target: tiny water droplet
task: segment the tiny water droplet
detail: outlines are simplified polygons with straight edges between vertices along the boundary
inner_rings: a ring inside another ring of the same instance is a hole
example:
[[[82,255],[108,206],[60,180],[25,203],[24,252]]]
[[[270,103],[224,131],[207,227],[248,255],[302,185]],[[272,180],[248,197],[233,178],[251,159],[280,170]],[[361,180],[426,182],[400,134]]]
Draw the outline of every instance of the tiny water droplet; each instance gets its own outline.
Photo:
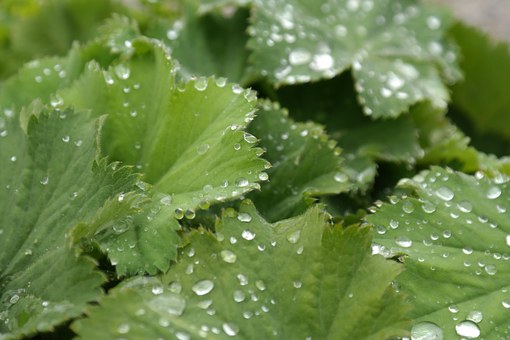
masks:
[[[246,213],[239,213],[237,217],[238,220],[242,222],[248,223],[252,221],[252,218],[250,214]]]

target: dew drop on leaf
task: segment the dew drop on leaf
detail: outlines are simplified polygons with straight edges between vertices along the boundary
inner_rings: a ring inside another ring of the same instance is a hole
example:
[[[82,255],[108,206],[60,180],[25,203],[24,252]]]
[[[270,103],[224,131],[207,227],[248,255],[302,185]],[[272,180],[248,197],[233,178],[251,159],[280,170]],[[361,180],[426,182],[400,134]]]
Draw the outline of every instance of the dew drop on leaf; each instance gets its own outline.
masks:
[[[455,328],[457,334],[467,339],[471,339],[478,338],[480,335],[480,329],[477,324],[471,321],[467,320],[465,320],[456,325]]]
[[[224,262],[225,261],[227,263],[235,263],[237,259],[237,258],[236,254],[229,250],[222,250],[220,253],[221,256]]]
[[[498,187],[494,186],[489,189],[487,193],[487,198],[492,200],[498,198],[501,194],[501,189]]]
[[[223,323],[222,326],[223,331],[229,336],[236,336],[239,330],[239,328],[235,325],[231,323]]]
[[[311,61],[311,56],[310,52],[305,49],[301,48],[297,48],[297,49],[291,51],[289,55],[289,63],[292,65],[299,65],[306,64]]]
[[[248,223],[252,221],[252,218],[250,214],[246,213],[239,213],[237,217],[238,220],[245,223]]]
[[[300,238],[301,230],[297,230],[291,233],[287,236],[287,239],[290,243],[294,244],[298,242]]]
[[[244,230],[242,233],[242,237],[246,240],[250,241],[254,239],[256,235],[255,233],[249,230]]]
[[[214,286],[214,282],[210,280],[201,280],[194,284],[191,289],[196,295],[201,296],[205,295],[209,293],[213,290]]]
[[[408,248],[412,246],[412,240],[405,236],[399,236],[395,239],[395,243],[399,246],[404,248]]]
[[[437,325],[433,323],[429,322],[422,322],[413,326],[411,330],[411,340],[443,340],[444,338],[443,330]]]
[[[234,301],[239,303],[244,301],[245,299],[245,295],[242,291],[238,290],[236,290],[235,292],[234,290],[233,297]]]
[[[450,201],[454,198],[454,194],[452,190],[447,187],[443,186],[443,187],[438,188],[436,192],[436,196],[445,201]]]
[[[467,319],[476,323],[478,323],[482,321],[483,319],[483,313],[480,311],[474,310],[476,311],[472,311],[468,314]]]

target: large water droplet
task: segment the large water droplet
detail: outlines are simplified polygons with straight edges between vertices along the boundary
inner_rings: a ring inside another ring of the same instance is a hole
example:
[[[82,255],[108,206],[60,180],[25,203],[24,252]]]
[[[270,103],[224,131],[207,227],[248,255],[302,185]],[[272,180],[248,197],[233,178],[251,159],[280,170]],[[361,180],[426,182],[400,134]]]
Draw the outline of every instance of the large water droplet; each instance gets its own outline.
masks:
[[[235,292],[234,290],[233,297],[234,301],[239,303],[244,301],[245,299],[245,295],[242,291],[238,290],[236,290]]]
[[[242,232],[242,236],[244,239],[249,241],[254,239],[256,235],[255,233],[249,230],[245,230]]]
[[[214,282],[210,280],[201,280],[196,283],[192,286],[192,290],[196,295],[201,296],[205,295],[212,291],[214,287]]]
[[[297,230],[291,233],[287,236],[287,239],[290,243],[294,244],[298,242],[300,238],[301,230]]]
[[[476,338],[480,336],[480,329],[477,324],[471,321],[467,320],[465,320],[455,326],[456,333],[461,336],[465,338],[470,339]]]
[[[445,201],[449,201],[453,199],[454,198],[454,194],[452,190],[447,187],[443,187],[445,186],[438,188],[436,192],[436,196]]]
[[[313,60],[310,64],[310,68],[314,71],[325,71],[331,69],[334,65],[334,60],[332,56],[330,54],[326,53],[320,53],[322,54],[318,54],[314,55]]]
[[[399,236],[395,239],[395,243],[399,246],[404,247],[402,248],[407,248],[411,247],[413,242],[408,237],[404,236]]]
[[[245,223],[248,223],[252,221],[252,218],[250,214],[246,213],[239,213],[237,217],[238,220]]]
[[[235,324],[231,323],[223,323],[222,326],[224,332],[229,336],[236,336],[239,330],[239,329]]]
[[[237,258],[236,254],[229,250],[222,250],[220,253],[221,256],[223,260],[224,261],[228,263],[235,263],[237,259]]]
[[[430,322],[422,322],[413,326],[411,330],[411,340],[443,340],[444,338],[443,330],[435,324]]]
[[[494,199],[498,198],[501,194],[501,189],[498,187],[494,186],[489,189],[487,193],[487,198],[490,199]]]
[[[311,59],[311,55],[310,52],[302,48],[298,48],[290,52],[289,57],[289,63],[292,65],[300,65],[308,63]]]
[[[129,78],[131,72],[129,68],[122,64],[118,64],[120,65],[116,65],[114,68],[115,73],[119,78],[124,80]]]

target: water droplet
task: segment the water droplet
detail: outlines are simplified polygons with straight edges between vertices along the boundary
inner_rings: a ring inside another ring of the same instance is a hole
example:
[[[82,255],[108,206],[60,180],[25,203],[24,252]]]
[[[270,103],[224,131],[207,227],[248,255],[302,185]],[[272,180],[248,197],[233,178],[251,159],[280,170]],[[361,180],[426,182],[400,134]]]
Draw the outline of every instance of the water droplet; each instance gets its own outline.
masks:
[[[467,319],[476,323],[478,323],[482,321],[483,319],[483,313],[480,311],[475,311],[477,310],[473,311],[472,311],[468,314]]]
[[[397,229],[399,225],[399,222],[395,220],[391,219],[389,224],[391,229]]]
[[[453,199],[454,198],[454,194],[452,190],[447,187],[443,187],[445,186],[438,188],[436,192],[435,193],[439,198],[445,201],[449,201]]]
[[[120,327],[117,328],[117,332],[120,334],[127,334],[130,330],[130,328],[129,324],[124,323],[118,326]]]
[[[298,289],[302,287],[302,282],[300,281],[294,281],[293,284],[294,288]]]
[[[498,198],[501,194],[501,189],[498,187],[494,186],[489,189],[487,193],[487,198],[490,199],[494,199]]]
[[[236,336],[239,330],[239,329],[235,324],[231,323],[223,323],[222,326],[223,331],[229,336]]]
[[[238,220],[242,222],[248,223],[252,221],[252,216],[247,213],[239,213],[237,217]]]
[[[212,291],[214,287],[214,282],[210,280],[201,280],[194,284],[191,289],[196,295],[201,296],[205,295]]]
[[[459,202],[457,205],[458,209],[462,212],[466,213],[470,213],[472,210],[472,204],[468,201],[464,201],[466,200]]]
[[[227,79],[223,77],[221,77],[216,79],[215,78],[215,82],[217,86],[221,88],[225,86],[227,81]]]
[[[154,285],[151,290],[152,294],[157,295],[159,295],[163,293],[164,291],[163,287],[160,285]]]
[[[244,239],[249,241],[254,239],[256,235],[255,233],[249,230],[243,230],[242,235],[242,236]]]
[[[255,286],[261,291],[262,291],[266,290],[266,286],[264,282],[262,280],[258,280],[255,282]]]
[[[287,235],[287,239],[290,243],[294,244],[298,242],[300,238],[301,230],[297,230]]]
[[[243,178],[238,178],[236,182],[236,185],[240,187],[247,187],[249,185],[249,181],[247,179]]]
[[[47,185],[49,182],[49,177],[47,176],[45,177],[40,180],[40,184],[45,185]]]
[[[269,178],[268,174],[266,172],[263,172],[259,173],[258,177],[260,181],[267,181]]]
[[[335,34],[339,37],[345,37],[347,35],[348,31],[346,27],[342,25],[338,25],[336,26],[335,27]]]
[[[450,305],[448,308],[448,309],[451,313],[455,314],[459,312],[459,310],[458,306],[454,305]]]
[[[202,155],[206,153],[209,149],[210,148],[209,144],[206,143],[201,145],[197,148],[197,153],[200,155]]]
[[[232,90],[234,94],[241,94],[243,92],[243,88],[238,84],[233,84],[232,86]]]
[[[480,329],[477,324],[471,321],[467,320],[465,320],[456,325],[455,328],[457,334],[465,338],[470,339],[476,338],[480,336]]]
[[[256,137],[249,133],[245,132],[243,136],[244,140],[248,143],[252,144],[257,142],[259,140]]]
[[[508,300],[503,300],[502,302],[502,306],[507,309],[509,309],[510,307],[510,300],[506,299]]]
[[[199,77],[195,82],[194,86],[196,90],[200,91],[204,91],[207,89],[208,83],[207,79],[203,77]]]
[[[436,209],[435,205],[430,202],[425,202],[422,206],[423,211],[430,214],[430,213],[434,213],[436,210]]]
[[[334,60],[332,56],[330,54],[326,53],[320,53],[322,54],[318,54],[314,55],[313,60],[310,64],[310,68],[314,71],[320,72],[321,71],[325,71],[331,69],[334,65]]]
[[[306,64],[311,61],[311,56],[310,52],[302,48],[298,48],[290,52],[289,57],[289,63],[292,65],[299,65]]]
[[[334,176],[334,180],[337,182],[342,183],[346,183],[348,181],[348,177],[347,175],[343,173],[337,172]]]
[[[238,274],[237,277],[241,286],[246,286],[248,283],[248,279],[245,275],[241,274]]]
[[[184,218],[184,210],[180,208],[176,208],[174,212],[175,216],[175,218],[180,220]]]
[[[129,68],[122,64],[119,64],[114,67],[115,74],[121,79],[125,80],[129,78],[131,72]]]
[[[444,338],[443,330],[435,324],[430,322],[422,322],[413,326],[411,332],[411,340],[443,340]]]
[[[409,201],[404,201],[402,205],[402,209],[405,213],[410,214],[413,212],[414,212],[414,205]]]
[[[228,263],[235,263],[237,259],[237,258],[236,254],[229,250],[222,250],[220,253],[221,256],[223,260],[224,261]]]
[[[240,303],[238,302],[243,302],[245,299],[245,295],[242,291],[238,290],[236,290],[235,292],[234,290],[233,297],[234,301]]]
[[[164,205],[170,205],[172,200],[171,196],[167,195],[164,196],[160,199],[160,203]]]
[[[434,16],[429,16],[426,20],[427,27],[432,30],[436,30],[440,28],[441,27],[441,23],[440,19]]]
[[[399,236],[395,239],[395,243],[399,246],[404,247],[402,248],[407,248],[411,247],[413,242],[408,237],[404,236]]]
[[[488,275],[494,275],[497,273],[497,269],[496,266],[491,264],[492,265],[487,265],[485,266],[485,270]]]

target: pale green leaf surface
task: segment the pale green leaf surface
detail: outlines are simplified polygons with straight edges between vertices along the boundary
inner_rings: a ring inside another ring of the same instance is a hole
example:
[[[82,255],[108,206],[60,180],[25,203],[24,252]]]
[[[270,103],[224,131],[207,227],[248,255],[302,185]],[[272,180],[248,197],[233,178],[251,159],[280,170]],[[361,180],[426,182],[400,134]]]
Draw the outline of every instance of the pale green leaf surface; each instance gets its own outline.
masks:
[[[369,229],[353,227],[344,230],[339,226],[332,228],[325,223],[325,215],[315,207],[301,216],[271,225],[264,221],[249,202],[244,201],[239,214],[232,210],[226,212],[216,230],[216,237],[203,230],[192,234],[189,245],[183,249],[178,263],[160,280],[156,278],[136,278],[113,290],[110,296],[102,300],[100,306],[90,308],[87,318],[74,323],[73,328],[82,338],[106,339],[118,336],[138,338],[171,337],[190,337],[225,338],[236,335],[245,339],[268,338],[303,338],[307,336],[324,339],[378,339],[405,334],[407,308],[402,297],[394,292],[389,284],[400,271],[400,265],[369,255],[370,241]]]
[[[29,117],[26,136],[21,128],[18,114],[1,119],[0,157],[4,165],[0,174],[1,191],[0,196],[0,291],[2,302],[0,309],[0,337],[15,338],[41,331],[47,331],[59,324],[81,313],[86,303],[97,298],[101,294],[100,287],[104,280],[103,276],[94,270],[94,263],[86,258],[78,257],[66,241],[66,233],[76,224],[91,218],[96,210],[108,199],[120,191],[131,191],[137,178],[124,170],[117,172],[109,170],[103,162],[93,166],[97,155],[96,140],[98,121],[90,119],[87,115],[67,110],[46,112]]]
[[[278,85],[300,83],[333,77],[352,67],[360,103],[364,106],[364,113],[376,117],[396,117],[420,100],[427,99],[439,107],[445,107],[449,94],[441,78],[442,73],[453,81],[460,75],[455,66],[455,53],[443,40],[443,32],[450,24],[450,17],[444,12],[420,5],[415,1],[362,1],[338,0],[327,3],[294,0],[265,2],[258,0],[254,2],[255,9],[250,30],[249,46],[253,51],[251,60],[255,67]]]
[[[509,178],[501,174],[492,180],[485,178],[477,178],[436,166],[412,179],[401,183],[401,187],[411,189],[414,195],[392,204],[385,204],[374,214],[367,217],[367,221],[374,225],[378,234],[374,239],[374,251],[387,256],[394,254],[405,254],[404,262],[406,269],[397,281],[401,291],[408,295],[415,308],[412,314],[418,328],[433,329],[432,322],[439,327],[445,339],[458,339],[460,334],[467,338],[474,338],[476,334],[485,339],[508,339],[508,322],[510,314],[510,295],[509,291],[510,269],[508,253],[510,241],[510,227],[508,216],[510,205]]]
[[[267,171],[269,181],[263,184],[260,192],[254,192],[250,197],[267,220],[272,222],[303,213],[316,196],[338,194],[350,189],[349,177],[345,174],[341,165],[340,149],[336,147],[336,142],[328,137],[321,126],[313,123],[296,123],[288,117],[288,113],[285,109],[281,109],[275,104],[266,102],[260,105],[257,116],[249,127],[249,131],[261,139],[260,146],[266,150],[264,158],[271,162],[272,168]]]
[[[144,174],[144,180],[154,185],[155,190],[168,194],[171,206],[184,211],[235,198],[258,187],[258,175],[268,163],[257,157],[261,149],[252,147],[255,140],[242,131],[253,116],[256,98],[253,92],[222,80],[201,78],[189,82],[179,89],[174,83],[174,67],[162,45],[142,39],[132,42],[135,52],[105,71],[92,64],[74,86],[61,92],[60,96],[66,105],[71,104],[78,108],[89,109],[96,115],[110,113],[104,130],[102,144],[103,152],[116,160],[135,165],[138,170]],[[237,144],[242,145],[242,152],[235,149]],[[92,103],[87,98],[95,98]]]

